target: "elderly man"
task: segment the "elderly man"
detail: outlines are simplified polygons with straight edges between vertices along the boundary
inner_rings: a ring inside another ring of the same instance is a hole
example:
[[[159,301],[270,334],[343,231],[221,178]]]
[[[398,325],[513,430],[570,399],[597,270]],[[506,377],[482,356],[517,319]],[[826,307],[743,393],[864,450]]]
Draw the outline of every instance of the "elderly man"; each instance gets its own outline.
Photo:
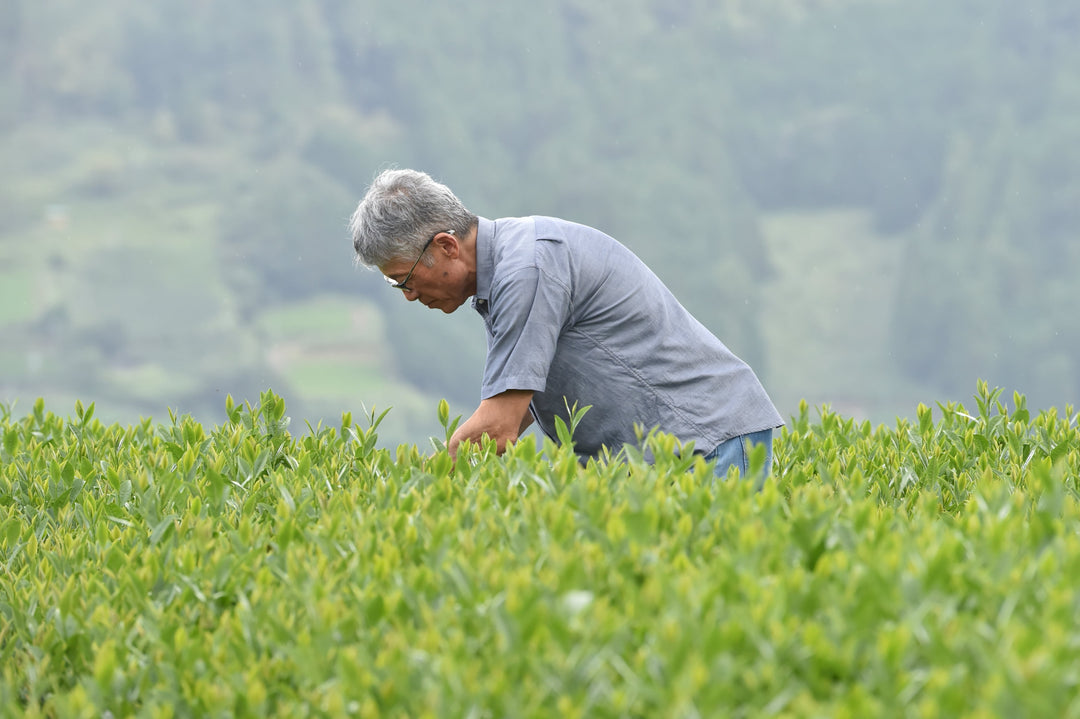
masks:
[[[350,221],[357,260],[380,270],[388,283],[408,299],[451,314],[469,299],[486,324],[488,343],[479,407],[453,434],[448,449],[454,457],[460,442],[490,436],[500,452],[535,420],[546,435],[555,438],[555,417],[568,421],[568,406],[591,406],[576,428],[573,442],[580,456],[595,456],[605,447],[615,451],[638,440],[634,425],[672,434],[716,461],[716,475],[724,476],[731,465],[747,473],[750,444],[764,444],[770,466],[772,430],[784,423],[753,371],[683,307],[660,280],[629,249],[599,230],[560,219],[539,216],[490,220],[471,213],[446,186],[415,170],[385,170],[375,179]]]

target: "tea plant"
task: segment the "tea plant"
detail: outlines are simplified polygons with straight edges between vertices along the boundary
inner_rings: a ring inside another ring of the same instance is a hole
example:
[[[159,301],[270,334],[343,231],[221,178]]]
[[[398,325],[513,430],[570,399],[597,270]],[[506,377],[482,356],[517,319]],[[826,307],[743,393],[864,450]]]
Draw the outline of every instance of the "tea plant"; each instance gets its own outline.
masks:
[[[1080,434],[1072,407],[1031,415],[1018,394],[1008,409],[997,392],[980,383],[973,412],[957,404],[918,408],[916,419],[876,428],[821,408],[813,419],[805,404],[776,439],[773,473],[760,489],[731,475],[725,482],[668,435],[649,433],[640,448],[581,464],[571,449],[573,422],[560,428],[564,446],[527,437],[498,458],[491,444],[464,448],[454,468],[440,441],[431,456],[414,447],[378,448],[376,415],[291,434],[282,399],[267,391],[257,406],[227,404],[227,422],[211,429],[173,415],[166,424],[102,425],[81,402],[67,420],[46,411],[40,400],[24,418],[0,409],[0,711],[11,716],[388,716],[392,717],[1027,716],[1080,716],[1080,649],[1075,578],[1080,575]],[[448,438],[456,425],[443,404],[437,413]]]

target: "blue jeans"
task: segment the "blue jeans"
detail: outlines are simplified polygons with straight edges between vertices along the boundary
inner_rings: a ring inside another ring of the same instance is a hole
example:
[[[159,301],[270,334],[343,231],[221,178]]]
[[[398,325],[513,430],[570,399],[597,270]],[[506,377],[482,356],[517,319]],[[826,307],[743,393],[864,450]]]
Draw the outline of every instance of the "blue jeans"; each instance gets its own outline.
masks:
[[[714,472],[717,477],[722,479],[727,476],[729,468],[735,467],[739,469],[741,477],[746,478],[749,474],[749,452],[752,445],[763,444],[767,453],[763,473],[755,479],[761,482],[770,473],[772,462],[772,429],[767,429],[760,431],[738,436],[722,442],[703,457],[707,461],[716,461]]]

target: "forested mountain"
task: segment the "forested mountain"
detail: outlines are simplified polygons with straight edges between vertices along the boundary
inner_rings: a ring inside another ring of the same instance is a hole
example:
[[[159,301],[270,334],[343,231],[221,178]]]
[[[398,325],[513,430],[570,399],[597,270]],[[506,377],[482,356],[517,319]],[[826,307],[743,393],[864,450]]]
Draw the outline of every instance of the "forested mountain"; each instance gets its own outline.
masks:
[[[161,415],[167,406],[208,420],[220,416],[225,394],[254,400],[268,386],[284,396],[295,419],[332,422],[342,413],[394,407],[385,421],[387,438],[420,441],[434,430],[434,400],[446,396],[460,413],[472,409],[483,356],[482,326],[465,309],[449,318],[403,302],[370,273],[354,268],[345,223],[375,171],[390,165],[418,167],[447,183],[480,215],[553,214],[599,226],[637,251],[704,322],[759,370],[785,415],[801,398],[881,419],[913,412],[915,402],[967,398],[979,378],[1024,392],[1033,406],[1076,404],[1080,396],[1080,339],[1072,279],[1080,268],[1080,6],[1065,0],[999,0],[663,1],[433,4],[304,0],[258,3],[103,0],[97,3],[8,1],[0,9],[0,369],[0,402],[45,397],[62,413],[76,397],[96,401],[103,416]]]

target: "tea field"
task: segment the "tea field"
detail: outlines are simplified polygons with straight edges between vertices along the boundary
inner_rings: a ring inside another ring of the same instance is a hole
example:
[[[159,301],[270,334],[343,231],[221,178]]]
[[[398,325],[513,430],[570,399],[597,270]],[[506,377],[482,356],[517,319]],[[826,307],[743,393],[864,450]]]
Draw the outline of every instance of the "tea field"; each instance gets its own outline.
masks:
[[[1080,433],[1074,408],[1030,413],[1018,394],[1007,400],[981,382],[972,404],[919,405],[916,419],[876,426],[803,405],[775,440],[773,473],[759,488],[735,476],[716,481],[707,465],[662,434],[645,437],[653,465],[634,450],[581,466],[571,449],[528,436],[499,458],[490,445],[465,449],[455,469],[442,448],[378,448],[378,417],[343,417],[340,426],[289,424],[282,399],[267,391],[257,406],[227,404],[227,421],[208,428],[187,417],[104,426],[82,402],[65,418],[36,403],[25,416],[0,407],[0,715],[36,717],[935,717],[1080,717],[1080,502]],[[454,426],[443,403],[437,415],[447,433]]]

